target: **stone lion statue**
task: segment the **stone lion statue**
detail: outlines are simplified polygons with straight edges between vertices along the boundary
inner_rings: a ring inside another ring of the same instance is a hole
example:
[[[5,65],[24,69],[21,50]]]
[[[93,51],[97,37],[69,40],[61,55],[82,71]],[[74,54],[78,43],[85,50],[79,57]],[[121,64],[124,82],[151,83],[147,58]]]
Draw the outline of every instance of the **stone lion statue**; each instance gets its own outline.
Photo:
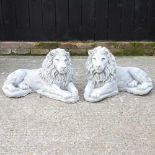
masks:
[[[68,52],[63,49],[58,48],[49,52],[44,60],[40,69],[28,70],[30,69],[19,69],[13,72],[9,75],[8,75],[7,79],[4,83],[2,89],[4,93],[7,97],[12,97],[16,98],[25,96],[32,92],[36,92],[40,94],[56,100],[59,100],[65,102],[76,102],[79,100],[78,91],[74,85],[73,82],[73,76],[71,62],[69,52]]]
[[[95,102],[100,101],[108,97],[114,96],[114,95],[118,94],[119,91],[125,91],[133,94],[140,95],[145,95],[149,93],[152,90],[153,86],[151,78],[142,70],[138,68],[134,67],[123,67],[117,66],[116,62],[114,57],[106,47],[102,47],[100,46],[88,51],[88,58],[86,64],[88,80],[88,82],[85,88],[84,96],[85,100],[91,102]]]

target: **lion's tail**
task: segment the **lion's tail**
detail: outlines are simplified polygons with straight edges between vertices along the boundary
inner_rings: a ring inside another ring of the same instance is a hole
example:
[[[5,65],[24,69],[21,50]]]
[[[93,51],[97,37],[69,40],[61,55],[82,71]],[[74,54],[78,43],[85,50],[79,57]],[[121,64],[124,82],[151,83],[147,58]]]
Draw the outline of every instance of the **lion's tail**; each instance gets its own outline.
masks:
[[[128,71],[132,78],[138,82],[139,83],[137,87],[133,87],[132,89],[132,87],[126,88],[129,93],[132,93],[138,95],[145,95],[149,93],[153,88],[153,83],[151,79],[146,72],[140,69],[141,68],[132,67],[128,67]]]
[[[24,69],[21,69],[17,70],[12,73],[8,76],[6,81],[5,81],[3,86],[2,89],[4,94],[8,97],[12,97],[16,98],[25,96],[31,92],[33,90],[29,89],[22,89],[18,87],[18,84],[22,82],[24,79],[27,73],[26,72]]]
[[[8,97],[16,98],[23,97],[27,95],[33,91],[30,89],[23,90],[23,89],[18,88],[11,84],[9,85],[4,84],[2,88],[4,94]]]
[[[150,93],[153,88],[153,84],[148,85],[146,88],[142,89],[138,88],[140,87],[136,87],[130,88],[131,87],[126,88],[126,91],[133,94],[140,95],[145,95],[149,93],[149,91]]]

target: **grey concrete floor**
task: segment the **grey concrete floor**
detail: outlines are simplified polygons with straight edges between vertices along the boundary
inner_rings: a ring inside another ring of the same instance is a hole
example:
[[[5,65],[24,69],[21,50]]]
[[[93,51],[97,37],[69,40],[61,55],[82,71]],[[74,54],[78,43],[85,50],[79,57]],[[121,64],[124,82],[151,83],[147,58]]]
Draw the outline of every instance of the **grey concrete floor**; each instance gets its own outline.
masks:
[[[141,96],[136,96],[126,93],[121,93],[114,97],[110,98],[98,103],[89,103],[84,101],[83,96],[83,92],[86,82],[84,66],[86,57],[73,57],[73,63],[75,75],[75,82],[79,90],[80,96],[80,102],[73,104],[68,104],[53,100],[45,97],[41,97],[37,94],[33,93],[23,98],[16,99],[6,98],[3,94],[1,89],[0,92],[0,154],[9,155],[55,155],[115,155],[155,155],[155,89],[147,96],[139,97]],[[25,56],[21,57],[6,57],[0,56],[0,88],[9,73],[19,68],[39,68],[44,57],[29,57]],[[118,64],[125,66],[135,66],[144,69],[151,77],[155,82],[155,57],[122,57],[117,59]]]

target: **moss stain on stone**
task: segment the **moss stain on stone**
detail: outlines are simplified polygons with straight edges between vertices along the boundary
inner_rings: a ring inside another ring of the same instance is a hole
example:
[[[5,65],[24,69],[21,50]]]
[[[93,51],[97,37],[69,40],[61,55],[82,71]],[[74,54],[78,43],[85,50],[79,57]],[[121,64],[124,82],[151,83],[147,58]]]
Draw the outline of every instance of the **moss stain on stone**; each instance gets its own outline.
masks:
[[[118,42],[120,41],[113,42],[115,41],[109,42],[101,42],[96,41],[82,42],[77,41],[73,42],[58,42],[54,41],[56,42],[34,42],[33,44],[34,46],[29,48],[27,48],[31,50],[36,49],[42,50],[40,49],[48,50],[57,48],[62,46],[60,45],[64,45],[69,48],[69,50],[72,56],[87,56],[87,51],[97,46],[105,46],[110,49],[112,53],[116,56],[141,56],[146,55],[151,56],[155,55],[155,42],[136,42],[138,41],[132,42]],[[19,53],[20,52],[14,53],[12,52],[8,55],[45,55],[46,53],[47,52],[43,53],[42,52],[34,53],[30,52],[26,53],[23,52]],[[18,51],[20,48],[17,48]],[[25,49],[26,48],[21,48],[21,49]],[[3,54],[1,53],[0,53],[1,56]]]
[[[143,43],[139,42],[131,42],[131,44],[133,48],[137,48],[141,46]]]
[[[58,44],[59,46],[58,42],[38,42],[36,43],[35,44],[36,49],[37,48],[50,49],[58,48]]]
[[[116,56],[124,56],[123,50],[120,49],[120,50],[114,52],[113,55]]]
[[[155,49],[155,42],[151,42],[150,44],[153,49]]]
[[[118,42],[112,42],[113,49],[114,48],[119,48],[119,44],[121,43]]]
[[[132,49],[124,49],[124,55],[129,56],[141,56],[146,55],[144,53],[144,49],[138,48],[132,48],[134,49],[130,48]]]

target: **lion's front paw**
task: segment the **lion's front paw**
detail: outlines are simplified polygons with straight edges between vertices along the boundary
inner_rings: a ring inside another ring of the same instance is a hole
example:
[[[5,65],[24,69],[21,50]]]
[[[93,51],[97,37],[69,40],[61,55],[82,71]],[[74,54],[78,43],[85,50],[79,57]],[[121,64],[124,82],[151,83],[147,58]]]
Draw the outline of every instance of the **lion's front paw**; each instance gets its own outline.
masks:
[[[72,103],[78,102],[79,100],[79,96],[73,96],[67,100],[67,102]]]
[[[133,80],[132,82],[128,83],[128,86],[131,87],[137,87],[138,83],[137,81]]]
[[[99,98],[101,96],[99,91],[93,91],[90,96],[94,98]]]
[[[72,94],[70,92],[64,91],[62,95],[62,96],[66,101],[67,99],[72,97]]]
[[[79,95],[78,96],[78,91],[76,90],[74,91],[71,92],[71,93],[73,97],[78,97]]]

